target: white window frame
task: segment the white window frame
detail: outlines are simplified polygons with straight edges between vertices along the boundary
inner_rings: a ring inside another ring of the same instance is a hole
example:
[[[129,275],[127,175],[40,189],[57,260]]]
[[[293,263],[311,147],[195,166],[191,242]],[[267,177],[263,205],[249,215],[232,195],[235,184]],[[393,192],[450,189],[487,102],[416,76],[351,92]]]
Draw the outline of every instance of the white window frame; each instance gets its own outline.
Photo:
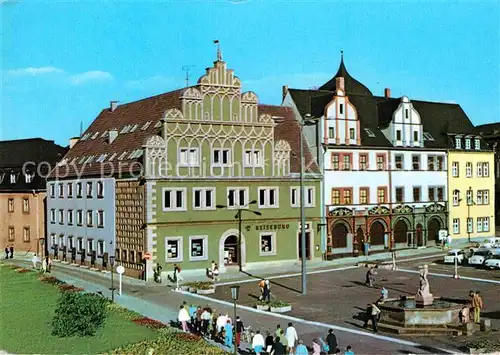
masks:
[[[483,217],[483,232],[489,232],[490,228],[489,225],[489,219],[491,218],[487,217]]]
[[[59,209],[58,212],[58,223],[60,224],[64,224],[64,211],[63,209]]]
[[[483,203],[483,190],[477,190],[476,199],[476,204],[478,205],[482,205]]]
[[[86,245],[87,249],[86,250],[86,254],[89,255],[91,254],[91,251],[95,250],[94,247],[95,247],[94,243],[94,239],[93,239],[90,238],[85,241],[87,242]]]
[[[185,167],[195,167],[200,165],[200,149],[197,147],[179,147],[178,152],[178,166]],[[191,159],[192,155],[192,153],[196,153],[193,156],[197,159]],[[186,153],[185,159],[181,157],[185,151],[185,155]]]
[[[458,177],[459,175],[459,162],[452,162],[452,177]]]
[[[467,138],[465,140],[465,149],[470,150],[471,148],[471,139]]]
[[[201,261],[208,260],[208,235],[197,235],[195,236],[189,236],[189,260],[192,261]],[[202,245],[203,251],[203,255],[201,256],[192,256],[192,241],[195,239],[202,239],[203,241]]]
[[[473,174],[472,173],[473,167],[471,162],[467,162],[466,165],[466,178],[471,178]]]
[[[474,146],[475,150],[480,150],[480,139],[476,138],[474,141]]]
[[[481,217],[477,217],[477,232],[479,233],[483,232],[483,218]]]
[[[165,237],[165,262],[169,263],[170,262],[182,262],[183,260],[183,238],[182,236],[178,236],[176,237]],[[177,246],[178,250],[178,254],[177,258],[169,258],[168,255],[168,241],[177,241],[178,245]]]
[[[29,198],[23,198],[23,213],[29,213],[30,211],[30,209]]]
[[[16,175],[15,173],[11,173],[10,176],[10,182],[11,184],[15,184],[16,182]]]
[[[74,219],[73,210],[71,209],[70,208],[67,212],[67,224],[69,225],[73,225],[74,221]]]
[[[67,197],[69,198],[73,198],[73,192],[74,186],[73,188],[73,183],[68,183],[67,186]]]
[[[65,236],[64,234],[60,234],[58,238],[59,240],[58,246],[59,245],[61,247],[63,247],[65,244]]]
[[[247,187],[227,187],[227,203],[228,209],[236,209],[240,207],[244,207],[247,206],[250,201],[249,198],[249,188]],[[234,204],[232,207],[229,203],[229,195],[231,190],[235,190],[235,193]],[[241,203],[240,198],[240,191],[242,191],[242,189],[245,193],[244,194],[245,203],[243,204]]]
[[[93,198],[93,183],[92,181],[88,181],[87,183],[86,181],[86,197],[89,198]]]
[[[303,207],[315,207],[315,198],[316,200],[315,191],[315,187],[313,186],[307,186],[304,188],[305,192],[305,206]],[[308,198],[311,197],[311,199]]]
[[[86,226],[89,227],[93,227],[94,225],[94,219],[93,210],[87,210],[86,213]]]
[[[262,232],[260,233],[259,234],[259,246],[258,244],[259,251],[259,255],[262,256],[272,256],[277,255],[277,243],[276,232]],[[268,252],[262,251],[262,237],[266,235],[270,235],[271,237],[271,251]]]
[[[466,221],[467,221],[467,233],[473,233],[473,219],[472,217],[468,217]]]
[[[56,234],[52,233],[51,236],[51,246],[53,246],[57,245],[56,242]]]
[[[95,213],[97,213],[97,227],[100,228],[104,228],[105,224],[105,212],[103,210],[99,210]]]
[[[162,191],[162,207],[163,211],[186,211],[187,209],[187,188],[163,188]],[[180,207],[175,207],[173,206],[177,206],[177,194],[178,190],[182,192],[182,206]],[[166,207],[165,204],[165,192],[168,192],[166,191],[170,191],[170,207]]]
[[[64,198],[64,185],[63,183],[59,183],[58,186],[58,197],[60,198]]]
[[[243,153],[243,157],[244,167],[261,167],[264,165],[262,151],[259,149],[245,149]]]
[[[50,197],[53,198],[55,197],[55,184],[53,183],[51,184],[50,185]]]
[[[55,209],[51,209],[50,212],[50,222],[52,223],[56,223],[56,211]]]
[[[459,234],[460,232],[460,219],[456,218],[454,218],[452,224],[453,222],[453,233],[455,234]]]
[[[482,170],[483,168],[483,177],[489,177],[489,162],[484,162],[483,165]]]
[[[293,207],[300,207],[300,188],[298,187],[290,187],[290,206]],[[295,194],[295,204],[293,200]]]
[[[328,129],[328,139],[335,139],[335,128],[333,126],[329,126]]]
[[[457,206],[459,205],[460,195],[460,191],[456,190],[454,190],[453,193],[453,206]]]
[[[77,210],[76,213],[76,222],[77,226],[83,226],[83,210]]]
[[[97,256],[103,256],[105,252],[105,241],[103,240],[98,240],[97,243],[97,251],[96,249]]]
[[[71,251],[74,246],[74,237],[72,236],[68,236],[67,240],[68,244],[68,249]]]
[[[192,204],[193,210],[215,210],[216,208],[216,188],[214,187],[197,187],[192,189]],[[206,200],[206,194],[209,190],[210,191],[212,195],[211,201],[212,205],[208,206],[207,207]],[[196,202],[195,196],[196,192],[200,192],[201,196],[200,200],[201,206],[195,206],[195,200]]]
[[[83,196],[83,186],[82,182],[77,182],[76,185],[76,197],[78,198],[82,198]]]
[[[479,177],[483,177],[483,163],[480,162],[476,164],[476,176]]]
[[[457,149],[461,149],[461,138],[457,137],[455,139],[455,148]]]
[[[104,186],[104,182],[102,181],[98,181],[96,185],[97,185],[97,198],[98,198],[102,199],[104,196],[104,190],[105,192]]]
[[[485,205],[489,205],[489,190],[482,190],[483,192],[483,204]]]
[[[472,205],[473,203],[473,190],[467,190],[466,195],[466,199],[467,205]]]
[[[76,251],[79,253],[83,252],[82,251],[84,246],[83,237],[78,237],[77,240]]]
[[[232,162],[231,155],[231,149],[227,148],[214,148],[212,149],[212,153],[211,160],[212,166],[219,167],[227,166],[231,166]],[[224,162],[223,156],[225,151],[227,152],[227,162]],[[218,156],[219,160],[217,163],[215,160],[215,154],[218,153],[219,157]]]
[[[268,187],[259,187],[258,190],[258,204],[259,208],[279,208],[279,187],[275,186],[272,186]],[[270,201],[271,191],[274,191],[275,195],[274,197],[275,201],[275,204],[271,206]],[[261,203],[260,197],[261,191],[264,191],[265,196],[264,197],[264,203]]]

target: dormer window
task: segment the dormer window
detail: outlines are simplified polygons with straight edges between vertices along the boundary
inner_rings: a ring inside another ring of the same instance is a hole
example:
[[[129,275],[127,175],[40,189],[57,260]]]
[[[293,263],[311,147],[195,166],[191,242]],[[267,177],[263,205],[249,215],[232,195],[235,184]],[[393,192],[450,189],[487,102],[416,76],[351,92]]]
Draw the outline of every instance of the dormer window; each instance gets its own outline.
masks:
[[[467,138],[465,141],[465,149],[471,149],[471,140]]]
[[[31,174],[30,172],[27,172],[25,175],[25,182],[28,183],[32,183],[34,175],[35,174]]]
[[[350,128],[349,131],[350,140],[351,139],[355,139],[355,130],[354,128]]]
[[[328,137],[331,139],[335,138],[334,127],[329,127],[328,133]]]
[[[413,139],[414,137],[414,142],[418,142],[419,140],[419,136],[418,131],[414,131],[414,135]]]
[[[480,139],[478,138],[476,138],[474,142],[474,149],[476,150],[480,150]]]
[[[344,104],[340,104],[339,107],[339,113],[342,115],[344,112]]]
[[[401,130],[397,130],[396,133],[396,139],[397,141],[401,141],[401,138],[402,134]]]
[[[428,132],[423,132],[423,137],[425,141],[434,141],[434,139],[430,133]]]
[[[456,137],[455,140],[455,148],[457,149],[461,149],[461,139],[458,137]]]
[[[11,172],[10,177],[10,182],[11,184],[15,184],[16,182],[16,174],[13,172]]]

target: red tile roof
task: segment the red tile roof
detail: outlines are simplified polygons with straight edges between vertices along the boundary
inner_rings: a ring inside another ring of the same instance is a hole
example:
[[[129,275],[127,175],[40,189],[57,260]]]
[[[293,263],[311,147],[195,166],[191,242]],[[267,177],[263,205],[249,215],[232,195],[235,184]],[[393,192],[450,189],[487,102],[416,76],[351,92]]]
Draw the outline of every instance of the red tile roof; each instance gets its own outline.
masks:
[[[181,102],[180,97],[184,89],[178,90],[118,106],[112,113],[108,107],[102,111],[75,145],[66,155],[61,164],[54,169],[49,178],[72,178],[86,176],[111,176],[126,177],[132,175],[137,177],[141,170],[143,157],[129,157],[132,152],[141,148],[148,136],[160,134],[160,128],[156,125],[163,117],[166,109],[181,108]],[[279,119],[275,128],[275,143],[279,140],[285,140],[291,145],[291,171],[297,174],[300,170],[299,147],[299,137],[300,127],[294,117],[293,111],[288,107],[265,105],[259,105],[259,112],[284,119]],[[318,172],[318,168],[306,144],[304,148],[306,167],[306,172]],[[117,137],[112,143],[108,143],[108,135],[103,133],[116,129],[119,133]],[[128,126],[138,126],[133,132],[125,133],[120,133],[124,126]],[[81,163],[82,158],[93,156],[92,163]],[[102,154],[108,154],[102,163],[96,161]],[[119,158],[125,151],[126,155],[120,161]],[[109,159],[115,154],[114,160]],[[147,122],[151,123],[146,127]]]

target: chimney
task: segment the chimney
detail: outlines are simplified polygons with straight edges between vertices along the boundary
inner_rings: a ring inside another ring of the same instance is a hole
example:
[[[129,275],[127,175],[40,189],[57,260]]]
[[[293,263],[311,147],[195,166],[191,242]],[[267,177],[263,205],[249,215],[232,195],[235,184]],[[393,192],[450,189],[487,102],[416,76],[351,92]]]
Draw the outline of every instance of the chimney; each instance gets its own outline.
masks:
[[[391,92],[390,88],[385,88],[384,90],[384,94],[385,98],[390,98],[391,96]]]
[[[118,130],[114,129],[113,130],[109,130],[108,135],[108,142],[109,144],[113,143],[116,138],[117,138],[118,134]]]
[[[71,139],[70,137],[69,145],[70,149],[74,147],[78,141],[79,141],[80,137],[72,137]]]
[[[286,96],[288,92],[288,85],[283,85],[282,88],[282,99],[283,101]]]
[[[336,90],[342,90],[345,94],[344,78],[342,77],[337,77],[336,80]]]
[[[110,112],[114,112],[116,110],[118,101],[110,101]]]

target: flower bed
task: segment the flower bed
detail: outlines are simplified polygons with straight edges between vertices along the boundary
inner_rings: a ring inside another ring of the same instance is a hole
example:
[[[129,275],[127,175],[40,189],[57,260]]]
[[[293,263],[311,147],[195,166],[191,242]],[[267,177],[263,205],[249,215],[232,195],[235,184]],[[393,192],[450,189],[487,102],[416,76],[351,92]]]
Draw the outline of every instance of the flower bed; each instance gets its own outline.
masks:
[[[15,270],[19,273],[26,273],[31,271],[30,269],[22,268],[18,268]]]
[[[470,352],[470,354],[481,354],[494,353],[500,351],[500,340],[477,340],[466,344]]]
[[[68,284],[62,284],[58,287],[60,291],[67,292],[79,292],[84,290],[83,288],[75,287],[74,285]]]
[[[132,322],[136,323],[136,324],[148,327],[154,329],[158,329],[165,328],[168,326],[167,325],[159,321],[146,317],[142,317],[140,318],[132,319]]]
[[[270,311],[274,313],[283,313],[291,311],[292,307],[291,306],[288,302],[284,301],[275,301],[271,303],[270,304]]]
[[[38,279],[42,282],[45,283],[47,283],[53,285],[59,285],[64,284],[64,282],[60,280],[53,276],[43,276]]]
[[[187,289],[189,292],[201,294],[210,294],[215,293],[215,285],[213,282],[207,281],[202,281],[198,282],[192,282],[186,283],[181,286],[181,288],[184,292]]]
[[[201,337],[197,335],[190,333],[183,333],[178,332],[180,333],[176,333],[176,337],[177,337],[183,340],[188,341],[197,341],[201,340]]]

